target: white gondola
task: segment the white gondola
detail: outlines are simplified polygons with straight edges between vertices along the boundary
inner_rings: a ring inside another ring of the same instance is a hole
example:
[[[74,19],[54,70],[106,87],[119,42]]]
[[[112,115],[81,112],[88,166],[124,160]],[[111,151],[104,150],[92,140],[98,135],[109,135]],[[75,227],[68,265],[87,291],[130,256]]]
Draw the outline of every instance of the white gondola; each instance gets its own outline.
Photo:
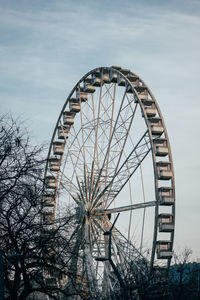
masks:
[[[69,125],[67,126],[66,124],[65,126],[61,125],[62,126],[58,126],[58,139],[62,139],[64,140],[68,139],[68,137],[70,129],[71,126]]]
[[[69,106],[70,112],[76,113],[80,111],[80,100],[76,98],[71,98],[69,101]]]
[[[107,84],[111,82],[110,75],[109,73],[103,73],[103,78],[102,76],[103,82]]]
[[[56,155],[62,155],[64,151],[65,143],[60,141],[57,141],[53,142],[53,153]]]
[[[118,78],[118,74],[116,72],[112,71],[110,73],[110,81],[113,83],[117,83]]]
[[[100,87],[101,85],[101,78],[94,76],[93,78],[92,85],[96,87]],[[103,86],[103,83],[102,84]]]
[[[121,76],[123,75],[118,74],[117,82],[118,86],[126,86],[126,82],[124,77]]]
[[[129,74],[127,77],[127,78],[131,83],[131,85],[135,87],[138,86],[139,82],[139,80],[138,76],[137,76],[133,74]]]
[[[160,201],[160,205],[169,206],[169,205],[173,205],[174,203],[174,195],[173,188],[171,187],[162,187],[158,188],[158,193]]]
[[[141,101],[145,101],[144,100],[148,101],[148,96],[149,98],[148,93],[148,91],[146,87],[147,86],[141,85],[137,85],[135,88],[135,89],[137,92],[138,96]],[[134,102],[138,102],[137,100]]]
[[[152,117],[156,115],[156,109],[154,108],[149,107],[145,107],[145,110],[147,117]]]
[[[92,77],[90,77],[92,78],[88,77],[84,79],[84,86],[90,84],[88,85],[92,85],[92,81],[93,81]]]
[[[152,134],[153,135],[161,135],[164,131],[164,129],[162,123],[162,119],[160,118],[154,117],[156,118],[151,118],[148,120],[149,122]]]
[[[89,84],[84,87],[84,92],[89,93],[94,93],[96,89],[96,87],[92,85],[89,85]]]
[[[172,176],[171,163],[166,161],[161,161],[156,163],[157,169],[158,179],[163,180],[168,180],[172,178]]]
[[[84,81],[84,85],[83,90],[80,91],[88,93],[94,93],[96,89],[96,88],[92,83],[92,81],[93,83],[92,78],[86,78]]]
[[[155,107],[155,101],[153,99],[149,98],[148,94],[144,95],[145,94],[139,94],[139,97],[142,102],[143,105],[146,106],[150,106],[154,105]]]
[[[141,101],[147,100],[148,102],[148,97],[149,97],[147,92],[145,93],[139,93],[138,96]]]
[[[160,259],[169,259],[171,258],[173,253],[172,252],[172,245],[171,241],[167,241],[161,240],[163,241],[159,240],[161,241],[157,241],[156,247],[157,253],[157,258]]]
[[[101,80],[101,72],[99,71],[97,71],[93,73],[92,76],[92,85],[98,87],[99,87],[105,83]]]
[[[168,150],[167,139],[165,138],[157,138],[159,139],[155,139],[153,140],[155,152],[156,156],[160,156],[162,157],[168,155]]]
[[[114,72],[116,71],[112,70],[110,72],[110,81],[113,83],[117,83],[118,81],[118,73]],[[122,68],[119,66],[112,66],[112,69],[114,69],[120,71]]]
[[[59,158],[55,157],[51,157],[49,160],[49,165],[50,171],[56,172],[60,170],[60,168],[61,160]]]
[[[164,156],[168,155],[168,147],[160,146],[157,145],[156,147],[155,154],[156,152],[156,156]]]
[[[76,92],[76,98],[78,101],[85,102],[88,100],[88,94],[85,92],[79,90],[81,89],[77,89]]]
[[[149,95],[147,94],[139,94],[139,97],[144,107],[145,106],[154,106],[155,108],[155,101],[147,96]]]
[[[163,126],[156,125],[152,125],[151,127],[151,131],[153,135],[161,135],[162,134],[164,130]]]
[[[157,111],[154,103],[153,102],[149,102],[149,104],[147,101],[142,103],[145,105],[143,106],[145,110],[147,117],[155,117]]]
[[[170,232],[174,231],[174,219],[172,214],[168,214],[167,213],[163,214],[159,214],[158,219],[159,231],[162,232]]]
[[[127,76],[130,72],[130,70],[128,69],[120,68],[120,72],[124,75]]]
[[[49,175],[50,176],[46,176],[45,180],[46,184],[46,187],[49,189],[56,189],[57,185],[57,182],[56,177]]]
[[[139,85],[135,87],[135,88],[138,93],[142,93],[146,94],[147,92],[147,87],[144,85]]]
[[[63,113],[63,121],[64,125],[70,125],[70,126],[74,124],[74,121],[75,113],[74,113],[70,111],[66,111],[64,112]]]
[[[153,99],[149,99],[148,97],[146,98],[141,98],[142,104],[145,110],[146,114],[148,118],[151,117],[155,117],[157,109],[156,111],[156,108],[155,103]]]

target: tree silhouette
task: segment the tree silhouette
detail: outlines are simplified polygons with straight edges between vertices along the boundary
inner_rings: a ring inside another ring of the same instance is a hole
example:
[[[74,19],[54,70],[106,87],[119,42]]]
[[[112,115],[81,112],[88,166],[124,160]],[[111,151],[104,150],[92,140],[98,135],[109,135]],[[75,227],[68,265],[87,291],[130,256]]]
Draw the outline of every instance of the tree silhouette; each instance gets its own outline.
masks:
[[[10,115],[5,115],[0,118],[0,245],[0,249],[4,264],[5,298],[15,300],[21,300],[38,294],[38,299],[46,299],[45,295],[49,295],[53,299],[60,299],[61,295],[69,296],[69,292],[65,286],[64,281],[71,276],[68,266],[68,262],[72,255],[72,251],[73,237],[70,242],[66,238],[70,231],[75,225],[73,216],[67,216],[56,224],[52,230],[44,234],[41,220],[43,183],[44,184],[43,176],[45,164],[45,159],[43,159],[44,150],[44,146],[31,146],[29,135],[23,124],[20,120],[14,120]],[[73,293],[82,293],[76,289],[73,289]]]

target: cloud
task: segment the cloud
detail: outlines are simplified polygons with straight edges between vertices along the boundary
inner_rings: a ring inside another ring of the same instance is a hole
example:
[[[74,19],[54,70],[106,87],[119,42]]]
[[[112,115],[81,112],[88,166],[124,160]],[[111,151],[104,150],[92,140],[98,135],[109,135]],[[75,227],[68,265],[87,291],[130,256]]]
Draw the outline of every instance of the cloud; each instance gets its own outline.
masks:
[[[24,114],[29,119],[37,139],[42,141],[50,138],[60,110],[69,92],[80,78],[87,72],[95,67],[105,65],[120,65],[130,69],[140,75],[155,94],[164,116],[171,141],[174,159],[178,193],[178,208],[187,204],[190,195],[190,202],[196,209],[199,167],[196,162],[199,156],[200,143],[198,138],[200,125],[199,113],[200,109],[199,93],[200,45],[199,35],[200,27],[200,2],[195,0],[145,1],[132,1],[128,0],[102,1],[37,1],[31,2],[22,1],[1,1],[0,8],[0,32],[1,36],[0,47],[0,103],[2,112],[10,110],[18,114]],[[188,229],[188,235],[184,232],[186,240],[193,230],[192,223]],[[180,216],[179,221],[183,227],[183,220]],[[188,214],[185,207],[183,214]],[[185,240],[181,234],[182,243]],[[191,210],[192,216],[195,210]]]
[[[56,70],[66,73],[66,66],[71,67],[71,63],[92,66],[99,62],[106,63],[119,60],[120,63],[138,65],[143,65],[149,68],[153,58],[157,62],[150,67],[154,70],[158,72],[160,67],[160,60],[166,57],[165,63],[174,67],[174,60],[182,59],[186,52],[193,51],[193,55],[197,53],[199,42],[197,38],[198,31],[194,31],[191,37],[191,26],[195,27],[199,24],[199,20],[195,17],[174,13],[170,14],[166,12],[162,14],[162,9],[153,9],[149,7],[145,9],[142,5],[138,7],[130,4],[129,0],[126,7],[120,6],[118,10],[113,4],[114,9],[110,11],[103,9],[97,10],[98,5],[89,5],[90,1],[83,5],[72,5],[64,3],[57,4],[55,10],[42,10],[34,14],[29,10],[18,11],[11,9],[1,11],[2,18],[1,22],[6,28],[7,34],[7,38],[4,37],[0,51],[5,60],[5,64],[1,63],[1,67],[8,76],[18,74],[18,76],[27,81],[29,77],[26,71],[29,70],[31,80],[38,81],[47,73],[51,77],[51,71]],[[179,62],[173,72],[184,74],[183,68]],[[51,78],[49,78],[42,84],[52,84]],[[190,39],[190,44],[184,41]],[[168,60],[171,55],[171,62]],[[165,64],[161,67],[166,68]],[[9,40],[9,35],[12,36]]]

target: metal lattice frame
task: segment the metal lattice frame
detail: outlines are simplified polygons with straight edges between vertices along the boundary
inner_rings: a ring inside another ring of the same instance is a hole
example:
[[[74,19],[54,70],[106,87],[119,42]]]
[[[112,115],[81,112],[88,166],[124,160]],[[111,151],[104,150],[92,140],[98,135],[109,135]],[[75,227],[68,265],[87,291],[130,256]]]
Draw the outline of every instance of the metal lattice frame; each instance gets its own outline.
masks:
[[[107,292],[113,289],[115,284],[111,268],[108,262],[102,263],[97,262],[93,259],[98,256],[106,256],[108,242],[102,233],[109,229],[113,225],[109,217],[114,213],[127,211],[132,212],[139,209],[146,211],[149,207],[155,207],[152,246],[149,264],[152,269],[154,264],[156,250],[158,259],[169,267],[172,255],[172,250],[174,235],[175,209],[175,187],[172,154],[165,124],[160,110],[156,100],[149,88],[137,75],[128,70],[113,66],[97,68],[84,75],[70,93],[62,109],[55,127],[49,150],[45,174],[46,182],[42,208],[43,235],[53,228],[58,212],[58,201],[62,198],[75,209],[80,225],[75,229],[78,237],[73,250],[78,255],[71,260],[71,267],[79,278],[86,281],[91,292],[96,290],[98,286],[104,287]],[[155,198],[147,201],[132,203],[132,195],[130,205],[113,206],[116,200],[120,198],[120,194],[130,183],[147,158],[151,151],[154,177],[149,179],[154,181]],[[112,250],[113,259],[122,274],[127,273],[124,266],[132,262],[139,268],[138,258],[143,258],[142,248],[134,246],[130,238],[122,234],[118,229],[114,227]],[[136,120],[139,108],[141,120],[143,116],[145,126],[139,138],[133,143],[133,125]]]

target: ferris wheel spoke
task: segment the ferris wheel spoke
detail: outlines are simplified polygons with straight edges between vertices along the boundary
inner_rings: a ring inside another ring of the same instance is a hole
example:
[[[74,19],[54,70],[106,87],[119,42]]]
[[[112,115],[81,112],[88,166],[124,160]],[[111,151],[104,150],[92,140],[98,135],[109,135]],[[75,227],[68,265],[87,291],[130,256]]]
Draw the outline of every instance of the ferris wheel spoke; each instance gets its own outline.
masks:
[[[98,242],[98,239],[101,235],[100,236],[99,232],[96,227],[92,222],[90,225],[90,238],[93,251],[94,251],[94,247],[95,243],[97,246]]]
[[[81,144],[78,138],[77,137],[78,133],[77,135],[74,127],[75,136],[76,138],[77,146],[73,141],[73,144],[69,147],[68,152],[71,159],[71,161],[74,167],[73,166],[74,173],[73,171],[72,178],[75,173],[76,177],[77,179],[78,177],[81,181],[82,179],[79,177],[83,175],[82,174],[83,166],[85,169],[85,165],[83,157],[83,146],[81,146]],[[78,174],[77,170],[78,172],[79,169],[81,172],[82,173]],[[84,173],[84,181],[86,175],[84,171]],[[86,142],[89,137],[90,136],[88,136],[85,141]]]
[[[97,255],[94,256],[97,257],[108,257],[108,239],[103,233],[108,230],[108,226],[110,225],[110,222],[103,222],[104,226],[102,226],[102,222],[95,221],[93,224],[93,231],[95,232],[94,235],[94,240],[98,249]],[[109,263],[108,266],[106,263],[106,268],[107,268],[106,272],[110,271],[110,267]]]
[[[126,96],[126,90],[123,95],[121,103],[120,108],[115,121],[112,127],[111,128],[112,131],[109,138],[109,142],[107,147],[105,149],[104,154],[105,152],[104,158],[101,169],[100,169],[97,181],[96,180],[96,185],[97,187],[101,181],[101,185],[104,181],[104,186],[106,186],[107,180],[107,178],[113,177],[113,173],[115,169],[116,171],[116,162],[118,158],[118,161],[117,166],[119,165],[121,157],[121,153],[122,153],[126,143],[127,138],[129,134],[129,130],[128,131],[124,123],[128,122],[129,124],[129,129],[133,120],[137,106],[137,103],[134,110],[130,107],[133,102],[134,102],[134,98],[130,99],[128,104],[124,102],[127,97]],[[122,110],[126,115],[126,117],[123,121],[119,122],[118,121],[123,119],[121,115]],[[121,141],[123,146],[123,147],[119,148],[119,141]]]
[[[60,181],[60,185],[61,189],[62,189],[68,192],[69,194],[77,204],[79,202],[81,201],[78,199],[79,190],[78,189],[70,179],[62,172],[61,171],[62,177],[62,181]]]
[[[129,256],[133,254],[133,258],[138,256],[142,258],[144,258],[144,257],[140,252],[122,233],[114,226],[112,232],[112,240],[118,249],[127,255],[129,252]],[[102,232],[109,231],[112,226],[112,224],[106,216],[104,215],[104,224],[103,228],[102,225],[98,224],[102,231]]]
[[[111,177],[109,182],[105,188],[99,193],[95,200],[93,204],[93,207],[95,207],[102,196],[106,197],[107,201],[107,209],[123,188],[130,178],[135,172],[145,158],[147,156],[151,149],[149,145],[150,142],[148,134],[148,131],[146,131],[141,138],[137,144],[134,148],[130,153],[127,158],[123,163],[115,175]],[[112,184],[112,191],[110,188]]]
[[[97,116],[96,117],[95,110],[94,101],[92,97],[93,114],[94,124],[93,128],[95,133],[95,140],[90,139],[91,144],[94,145],[94,149],[92,163],[92,169],[91,173],[92,177],[91,182],[93,184],[95,179],[95,181],[96,187],[93,192],[99,187],[99,183],[97,179],[96,174],[99,174],[100,170],[100,165],[101,157],[104,157],[105,153],[105,149],[101,147],[104,145],[101,145],[100,140],[103,140],[109,142],[110,137],[111,136],[107,135],[107,132],[110,128],[110,122],[112,122],[113,116],[112,114],[111,119],[111,121],[103,120],[102,118],[104,114],[106,115],[107,119],[110,119],[109,111],[111,107],[112,111],[113,111],[114,104],[113,103],[113,97],[111,103],[111,105],[110,103],[106,109],[102,103],[102,98],[104,97],[101,97],[102,92],[102,88],[101,86],[100,91],[98,110]],[[103,96],[107,95],[105,93]]]
[[[84,233],[84,240],[85,238],[84,245],[84,258],[86,266],[87,282],[89,288],[91,293],[92,294],[94,295],[98,290],[97,282],[96,281],[95,270],[94,268],[92,255],[90,247],[89,232],[89,225],[87,224],[85,224]]]
[[[130,261],[135,259],[137,257],[142,257],[137,249],[131,244],[129,240],[128,241],[114,225],[114,227],[112,231],[111,245],[112,251],[112,261],[113,259],[115,263],[121,270],[121,274],[124,274],[123,270],[126,264],[130,263]],[[112,226],[112,224],[107,218],[106,220],[106,231],[104,228],[104,232],[109,230]],[[105,250],[109,251],[108,250],[108,244],[105,244]],[[108,254],[104,256],[107,257]]]
[[[140,251],[128,240],[127,239],[118,229],[114,228],[112,238],[113,244],[114,244],[116,248],[120,258],[120,262],[119,266],[120,266],[122,274],[126,275],[130,270],[131,265],[138,271],[146,275],[148,270],[147,261],[146,259]]]
[[[109,87],[106,85],[105,86],[106,91],[105,92],[102,96],[102,99],[107,93],[110,94],[111,98],[112,96],[110,92],[110,91],[114,85],[115,86],[117,85],[114,83],[112,84],[110,84]]]
[[[105,153],[104,159],[100,169],[99,172],[98,178],[96,184],[97,187],[99,183],[101,178],[102,172],[105,166],[107,158],[110,152],[110,149],[114,134],[116,126],[117,126],[118,118],[119,120],[119,114],[121,113],[118,113],[118,114],[113,127],[111,136],[107,147],[107,151]],[[123,106],[123,105],[126,93],[126,89],[125,92],[124,92],[120,106],[120,110]],[[96,144],[97,142],[97,136],[96,138]]]
[[[70,159],[73,166],[72,180],[75,174],[76,177],[78,177],[77,168],[79,167],[80,169],[84,162],[83,161],[83,160],[81,161],[82,156],[83,158],[82,150],[78,137],[78,133],[76,133],[74,126],[72,128],[74,132],[74,138],[69,146],[67,142],[66,145],[68,152],[68,156]],[[73,150],[73,151],[71,150],[72,148]],[[76,144],[77,142],[77,146]],[[74,160],[73,158],[74,156]]]
[[[109,104],[107,108],[104,107],[102,100],[101,102],[102,114],[100,115],[101,121],[98,122],[98,131],[97,139],[98,141],[102,140],[103,141],[102,145],[99,141],[96,148],[100,150],[101,151],[97,151],[98,166],[98,170],[100,170],[100,165],[101,157],[103,158],[105,154],[106,148],[107,146],[106,142],[109,143],[110,139],[110,135],[109,131],[112,129],[113,115],[114,106],[115,100],[113,97],[110,106]],[[106,119],[105,121],[104,119],[104,114]],[[105,143],[106,144],[104,147],[103,143]],[[94,160],[95,158],[95,153],[94,155]],[[108,112],[111,111],[111,113]]]
[[[114,87],[113,96],[111,96],[112,98],[112,109],[111,116],[109,135],[109,141],[112,135],[113,118],[114,114],[115,104],[116,88],[116,84],[114,84]],[[108,156],[106,168],[106,174],[105,172],[106,180],[108,175],[109,160],[110,156],[110,150],[108,153]],[[105,185],[107,184],[107,180],[106,181],[105,179]]]
[[[96,164],[98,167],[99,169],[99,161],[98,157],[93,157],[91,150],[94,148],[95,144],[95,143],[92,138],[92,134],[95,127],[94,125],[94,128],[91,129],[89,134],[86,136],[85,141],[85,142],[89,141],[91,144],[91,146],[86,148],[88,156],[93,160],[96,161],[96,158],[97,158],[97,162]],[[101,139],[103,137],[107,139],[105,140],[109,140],[109,138],[106,133],[106,129],[109,127],[109,123],[107,124],[107,128],[104,128],[101,123],[103,123],[104,122],[100,122],[99,127],[100,127],[102,132],[101,133],[98,137],[98,139]],[[104,150],[100,144],[98,144],[97,147],[97,152],[99,156],[104,155]]]
[[[141,164],[151,150],[150,146],[150,142],[147,130],[142,137],[136,145],[128,156],[124,156],[127,157],[116,172],[116,169],[114,174],[112,174],[111,181],[109,182],[109,186],[106,190],[106,194],[107,204],[109,206],[117,196],[122,189],[126,184],[137,169]],[[148,141],[147,139],[148,136]]]
[[[85,170],[86,162],[86,155],[85,150],[86,152],[85,148],[85,144],[84,131],[83,124],[84,126],[83,119],[83,115],[82,110],[81,108],[80,113],[81,129],[81,134],[82,142],[81,140],[82,144],[83,153],[84,167],[84,179],[86,176],[86,168]]]
[[[105,179],[105,187],[110,177],[115,176],[115,175],[119,167],[121,161],[122,155],[125,156],[125,151],[124,151],[127,140],[128,139],[130,130],[135,114],[137,107],[137,103],[131,115],[128,115],[125,122],[122,120],[122,116],[120,114],[121,123],[116,129],[116,130],[113,135],[115,139],[115,143],[109,148],[109,152],[107,153],[111,154],[109,158],[108,154],[107,161],[107,165],[102,175]],[[126,125],[127,121],[128,123],[128,128]]]
[[[96,162],[96,158],[97,160],[97,165],[99,169],[99,152],[102,157],[104,153],[104,149],[102,149],[100,144],[96,142],[96,140],[98,140],[103,136],[107,138],[105,139],[109,140],[109,137],[106,137],[106,130],[104,129],[104,125],[107,123],[100,119],[102,118],[101,117],[100,113],[98,113],[98,117],[96,118],[94,106],[93,96],[92,99],[92,108],[88,101],[85,105],[89,107],[93,114],[94,125],[90,120],[87,114],[86,114],[81,109],[81,136],[82,140],[81,142],[81,146],[83,150],[82,152],[82,156],[84,157],[88,156],[92,161]],[[93,159],[92,158],[92,154],[91,152],[92,146],[94,150]],[[95,141],[94,141],[92,137],[93,132],[95,132]],[[101,131],[100,135],[96,133],[100,127]],[[87,158],[87,162],[88,168],[89,166],[89,161]],[[105,126],[109,127],[109,123]],[[99,104],[99,111],[101,106]],[[83,160],[86,161],[85,157]],[[90,144],[88,145],[86,147],[86,144]]]
[[[95,125],[94,123],[95,137],[95,139],[93,155],[93,161],[97,161],[97,167],[99,172],[100,168],[100,165],[98,151],[98,133],[99,129],[100,115],[101,110],[102,96],[102,79],[101,81],[99,94],[98,101],[98,105],[96,117],[97,121]],[[93,116],[95,116],[95,111],[94,98],[92,103],[93,107]]]
[[[95,209],[93,212],[94,215],[97,216],[105,215],[109,215],[113,213],[117,213],[121,212],[134,210],[138,209],[142,209],[148,207],[155,207],[157,205],[157,201],[150,201],[148,202],[143,202],[125,206],[112,208],[110,209]]]
[[[126,253],[126,256],[127,258],[131,256],[132,258],[132,260],[140,258],[146,260],[142,253],[128,240],[120,231],[120,230],[115,227],[114,226],[113,235],[113,239],[119,249],[124,253]]]
[[[108,105],[107,109],[106,107],[103,102],[103,101],[101,103],[101,109],[103,109],[101,115],[101,117],[102,119],[105,114],[108,118],[110,117],[109,113],[109,109],[112,107],[113,103],[112,104],[113,98],[113,96],[110,91],[113,87],[114,85],[114,91],[116,88],[116,84],[113,84],[109,87],[108,88],[106,84],[105,86],[105,90],[106,89],[103,95],[102,96],[102,101],[104,98],[106,100],[106,96],[110,96],[107,98],[110,98],[111,102],[110,100],[110,104],[108,103],[107,103]],[[106,103],[108,101],[104,102]]]
[[[129,135],[129,131],[133,120],[134,118],[137,107],[137,105],[136,105],[131,117],[129,116],[124,123],[120,114],[121,123],[116,129],[116,131],[112,134],[114,135],[115,143],[110,147],[109,148],[106,165],[104,177],[105,177],[105,186],[106,186],[108,178],[116,171],[119,165],[126,142]],[[111,121],[113,119],[114,107],[115,101],[116,85],[115,87],[113,99],[113,108]],[[109,140],[111,139],[112,133],[112,122],[111,122]],[[128,128],[126,128],[126,122],[128,122],[129,124]],[[119,130],[121,127],[123,131],[119,132]],[[125,133],[124,135],[123,128],[125,128]]]
[[[98,228],[93,224],[91,224],[91,227],[93,238],[92,237],[93,243],[93,258],[102,257],[107,257],[108,255],[107,250],[108,252],[108,241],[104,241],[106,237],[102,235],[102,230],[100,233],[99,228]],[[105,286],[105,288],[109,286],[112,291],[114,287],[110,279],[112,277],[111,274],[111,267],[109,262],[107,260],[104,264],[103,268],[100,273],[99,270],[99,263],[100,262],[96,261],[96,274],[97,278],[100,277],[103,281],[103,286]],[[96,252],[95,250],[94,248],[96,248]]]
[[[76,238],[75,242],[72,247],[72,253],[69,266],[69,274],[73,275],[69,277],[69,280],[67,284],[67,288],[71,291],[73,291],[75,282],[73,282],[74,280],[76,281],[78,275],[79,277],[78,271],[78,267],[79,253],[82,242],[83,233],[82,232],[82,228],[78,225],[74,231],[71,237],[74,237],[76,233]]]
[[[105,219],[102,226],[102,218],[95,218],[93,221],[94,224],[96,228],[99,232],[100,233],[102,233],[106,231],[107,230],[107,226],[105,226],[106,222],[105,224]]]
[[[105,249],[102,238],[103,238],[102,232],[99,231],[99,228],[96,227],[95,224],[91,224],[92,238],[92,244],[93,248],[92,249],[94,259],[96,257],[105,256]]]
[[[123,153],[126,158],[126,156],[124,152],[125,145],[128,137],[130,135],[128,135],[134,118],[135,116],[136,111],[137,107],[137,103],[136,105],[132,115],[128,128],[126,128],[126,124],[124,124],[127,134],[128,133],[125,138],[123,142],[123,145],[121,139],[119,139],[118,144],[118,146],[121,150],[119,155],[117,155],[117,162],[113,171],[113,173],[110,173],[108,177],[108,174],[106,174],[106,184],[110,175],[111,176],[112,174],[113,178],[114,178],[116,174],[119,167],[119,166],[122,156]],[[110,191],[112,188],[113,182],[110,186]],[[130,170],[128,169],[127,171],[130,176]],[[120,148],[119,146],[120,144]],[[115,157],[114,158],[115,160]]]
[[[88,169],[90,168],[89,161],[92,160],[92,155],[91,150],[93,146],[94,142],[91,136],[93,133],[93,126],[91,126],[93,122],[93,120],[91,124],[90,115],[90,113],[85,113],[81,108],[80,112],[80,116],[81,130],[78,132],[81,133],[81,142],[79,142],[79,145],[78,145],[81,150],[84,166],[84,181],[86,177],[90,170]],[[89,103],[89,102],[84,103],[91,113],[93,112],[93,109]],[[87,146],[88,143],[91,143],[91,146]],[[79,157],[77,157],[77,162],[79,159]]]

